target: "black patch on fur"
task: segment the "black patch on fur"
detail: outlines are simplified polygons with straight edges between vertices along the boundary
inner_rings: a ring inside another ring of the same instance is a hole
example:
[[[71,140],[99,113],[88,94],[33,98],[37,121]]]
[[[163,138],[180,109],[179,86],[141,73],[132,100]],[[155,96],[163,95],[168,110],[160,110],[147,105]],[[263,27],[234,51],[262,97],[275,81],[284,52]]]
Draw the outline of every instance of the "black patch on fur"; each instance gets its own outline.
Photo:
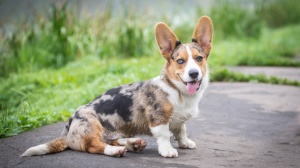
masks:
[[[196,42],[198,41],[194,38],[192,38],[192,42],[198,43]]]
[[[71,118],[70,116],[68,124],[70,126],[73,120],[72,116]]]
[[[178,49],[179,47],[180,49],[179,45],[180,47],[181,43],[180,41],[176,41],[175,47],[171,55],[171,59],[174,60],[174,56],[173,55]]]
[[[74,119],[77,119],[81,121],[79,122],[86,122],[89,120],[85,117],[83,117],[79,115],[78,111],[76,111],[74,117]]]
[[[113,88],[102,94],[98,96],[93,100],[86,105],[86,106],[90,106],[93,102],[99,99],[101,99],[101,96],[104,95],[108,95],[112,96],[115,95],[115,94],[120,92],[121,88],[122,87],[115,87],[117,88]]]
[[[157,103],[154,104],[154,108],[155,112],[159,107],[160,109],[160,105]]]
[[[70,117],[68,123],[69,124],[65,126],[67,127],[65,127],[68,132],[73,119],[74,118]]]
[[[118,93],[118,94],[113,95],[115,96],[113,100],[100,101],[102,102],[95,104],[94,105],[94,110],[98,113],[108,115],[113,115],[115,112],[126,122],[130,121],[131,112],[130,109],[133,103],[133,101],[132,96],[129,96]]]
[[[176,48],[182,43],[180,41],[176,41],[175,48]]]
[[[99,103],[94,104],[94,110],[98,113],[108,115],[112,115],[116,113],[126,122],[132,121],[131,120],[131,108],[133,104],[133,100],[132,95],[134,94],[133,92],[140,88],[143,84],[142,82],[138,83],[135,83],[118,87],[116,88],[111,89],[104,93],[105,95],[109,95],[113,97],[114,97],[113,100],[100,101]],[[126,89],[126,95],[122,93],[120,93],[122,89]],[[132,85],[137,84],[136,88]]]
[[[141,106],[140,105],[137,109],[139,112],[144,113],[145,111],[145,107]]]
[[[154,118],[152,114],[151,114],[148,116],[149,118],[150,123],[153,123],[154,122]]]
[[[116,131],[116,128],[107,120],[102,120],[100,117],[100,122],[103,127],[112,132]]]
[[[120,94],[120,92],[122,88],[123,87],[118,87],[111,89],[104,93],[106,94],[104,95],[108,95],[113,96],[117,94]]]
[[[86,135],[90,132],[86,129],[85,128],[84,132]]]
[[[151,92],[148,92],[146,93],[147,97],[147,101],[149,105],[153,105],[155,101],[155,94]]]

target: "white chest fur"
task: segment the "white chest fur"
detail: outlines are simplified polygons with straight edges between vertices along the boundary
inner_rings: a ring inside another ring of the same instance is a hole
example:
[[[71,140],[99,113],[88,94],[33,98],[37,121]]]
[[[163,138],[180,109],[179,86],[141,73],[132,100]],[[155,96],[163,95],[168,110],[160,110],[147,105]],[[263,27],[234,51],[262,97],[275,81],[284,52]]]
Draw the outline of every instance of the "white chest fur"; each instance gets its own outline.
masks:
[[[198,113],[199,113],[198,106],[199,102],[206,87],[208,83],[208,78],[204,77],[200,88],[194,95],[183,94],[179,94],[177,90],[171,87],[164,81],[159,77],[155,77],[157,78],[152,79],[153,84],[157,85],[158,86],[170,96],[168,96],[168,100],[173,106],[173,114],[170,120],[171,124],[178,123],[182,123],[186,121],[191,118],[197,117]]]

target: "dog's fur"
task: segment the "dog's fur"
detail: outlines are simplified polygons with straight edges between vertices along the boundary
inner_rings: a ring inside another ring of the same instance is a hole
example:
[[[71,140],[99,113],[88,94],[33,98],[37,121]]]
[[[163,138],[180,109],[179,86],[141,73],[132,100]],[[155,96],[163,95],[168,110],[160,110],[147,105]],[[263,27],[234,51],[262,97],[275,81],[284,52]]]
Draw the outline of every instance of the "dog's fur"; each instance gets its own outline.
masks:
[[[146,81],[124,85],[109,90],[98,97],[86,105],[79,107],[70,119],[61,137],[50,142],[29,148],[22,156],[40,155],[60,152],[68,148],[79,151],[102,154],[112,156],[124,156],[127,151],[143,151],[147,144],[144,140],[138,138],[131,138],[135,135],[141,134],[154,136],[157,140],[159,154],[165,157],[178,157],[177,150],[173,148],[170,142],[170,138],[173,134],[177,140],[180,148],[196,148],[196,144],[187,137],[185,121],[198,115],[198,104],[209,81],[209,75],[207,61],[212,45],[212,37],[213,29],[211,19],[206,16],[202,16],[199,20],[194,31],[192,39],[192,43],[182,44],[168,26],[163,23],[158,23],[155,28],[155,35],[157,43],[162,55],[166,60],[161,76]]]

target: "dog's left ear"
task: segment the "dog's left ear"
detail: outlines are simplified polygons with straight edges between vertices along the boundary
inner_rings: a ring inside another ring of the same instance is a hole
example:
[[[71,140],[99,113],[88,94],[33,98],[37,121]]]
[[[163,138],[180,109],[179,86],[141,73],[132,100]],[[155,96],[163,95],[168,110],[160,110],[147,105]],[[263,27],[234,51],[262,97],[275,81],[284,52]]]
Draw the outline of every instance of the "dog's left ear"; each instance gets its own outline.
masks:
[[[169,61],[171,57],[171,55],[178,44],[180,44],[180,42],[176,36],[170,28],[165,24],[161,22],[160,22],[156,24],[155,29],[155,35],[157,43],[161,53],[167,61]]]
[[[212,46],[212,41],[213,27],[212,22],[210,18],[206,16],[204,16],[200,18],[196,26],[193,34],[193,38],[192,41],[198,43],[199,46],[203,49],[207,56],[208,56],[211,50]]]

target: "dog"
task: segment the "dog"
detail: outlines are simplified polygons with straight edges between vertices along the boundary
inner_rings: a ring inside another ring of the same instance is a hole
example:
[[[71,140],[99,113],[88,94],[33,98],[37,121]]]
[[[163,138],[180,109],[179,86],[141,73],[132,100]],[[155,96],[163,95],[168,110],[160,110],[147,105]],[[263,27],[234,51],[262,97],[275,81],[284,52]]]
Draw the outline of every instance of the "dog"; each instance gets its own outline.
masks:
[[[212,47],[212,41],[213,27],[211,19],[207,16],[203,16],[199,20],[194,30],[191,43],[182,44],[170,28],[164,23],[160,22],[155,25],[155,33],[156,41],[162,56],[166,59],[161,75],[150,80],[124,85],[110,89],[87,104],[78,108],[72,116],[60,137],[47,143],[32,147],[25,151],[21,156],[41,155],[60,152],[68,148],[79,151],[118,157],[124,156],[126,151],[137,152],[143,151],[148,143],[144,140],[139,138],[134,138],[135,135],[149,135],[155,137],[158,145],[158,151],[161,156],[166,157],[178,157],[178,153],[176,149],[172,147],[170,140],[172,135],[178,142],[179,148],[188,149],[192,149],[196,148],[196,143],[189,139],[187,135],[185,122],[189,119],[197,116],[198,112],[198,104],[209,82],[209,73],[207,61],[209,55]]]

